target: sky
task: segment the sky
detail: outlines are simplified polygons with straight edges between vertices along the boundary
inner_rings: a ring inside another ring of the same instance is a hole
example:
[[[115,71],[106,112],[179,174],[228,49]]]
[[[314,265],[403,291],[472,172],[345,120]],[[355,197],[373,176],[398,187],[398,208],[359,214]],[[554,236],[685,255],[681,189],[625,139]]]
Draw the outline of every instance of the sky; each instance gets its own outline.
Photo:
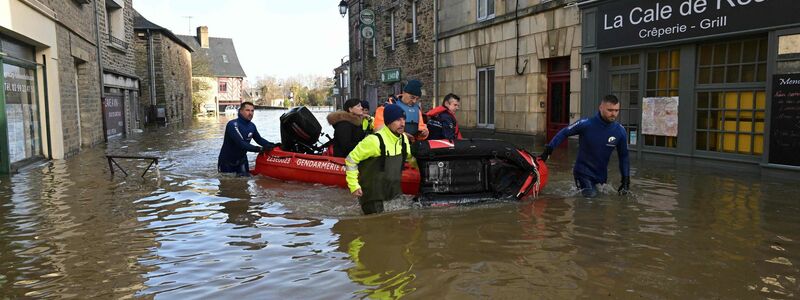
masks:
[[[179,35],[196,35],[196,26],[209,26],[209,36],[232,38],[241,64],[250,82],[255,82],[259,77],[268,76],[286,78],[296,75],[315,75],[327,77],[333,77],[333,69],[339,66],[342,58],[348,54],[347,18],[343,18],[339,13],[336,0],[133,0],[133,7],[142,15],[150,21],[168,29]]]

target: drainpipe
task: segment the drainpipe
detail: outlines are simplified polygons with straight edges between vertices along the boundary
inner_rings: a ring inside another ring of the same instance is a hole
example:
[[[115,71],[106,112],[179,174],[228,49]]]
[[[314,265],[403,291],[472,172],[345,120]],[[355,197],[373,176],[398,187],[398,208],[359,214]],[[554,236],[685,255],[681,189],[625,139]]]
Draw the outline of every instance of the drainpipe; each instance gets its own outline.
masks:
[[[519,18],[518,14],[519,10],[519,0],[516,1],[515,12],[516,34],[516,65],[515,70],[517,75],[523,75],[528,63],[527,59],[524,60],[524,64],[521,71],[519,65],[520,61],[519,50],[519,38],[520,40],[519,31]]]
[[[101,48],[102,47],[100,35],[99,24],[98,1],[95,1],[95,10],[94,15],[95,19],[96,45],[97,54],[98,70],[98,74],[100,86],[101,109],[102,113],[101,117],[103,128],[103,133],[104,141],[108,143],[107,130],[107,126],[105,116],[104,97],[105,99],[104,86],[103,68]],[[78,126],[82,126],[79,123]]]
[[[439,47],[438,43],[439,39],[438,22],[438,4],[439,0],[433,0],[433,6],[434,16],[433,14],[434,22],[434,60],[433,71],[434,93],[433,102],[431,108],[436,107],[439,97],[438,65],[438,51]]]
[[[42,68],[44,96],[45,123],[46,129],[47,154],[48,159],[53,159],[52,153],[51,130],[50,120],[49,103],[49,98],[47,72],[47,60],[46,55],[42,54]]]
[[[155,85],[155,70],[154,59],[153,42],[153,38],[150,29],[147,29],[148,43],[148,71],[150,79],[150,92],[149,90],[151,106],[155,109],[156,104],[156,98],[155,94],[156,90]]]

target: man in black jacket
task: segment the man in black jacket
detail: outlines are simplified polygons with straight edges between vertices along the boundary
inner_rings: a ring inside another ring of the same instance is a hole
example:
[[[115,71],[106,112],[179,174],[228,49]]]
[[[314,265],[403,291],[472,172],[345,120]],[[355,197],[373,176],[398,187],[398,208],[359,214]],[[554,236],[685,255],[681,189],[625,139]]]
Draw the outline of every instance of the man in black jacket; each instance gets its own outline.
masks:
[[[343,106],[343,111],[338,111],[331,113],[327,116],[328,123],[334,127],[333,152],[334,156],[339,157],[346,157],[349,152],[366,136],[366,130],[363,129],[363,110],[360,99],[348,99]]]

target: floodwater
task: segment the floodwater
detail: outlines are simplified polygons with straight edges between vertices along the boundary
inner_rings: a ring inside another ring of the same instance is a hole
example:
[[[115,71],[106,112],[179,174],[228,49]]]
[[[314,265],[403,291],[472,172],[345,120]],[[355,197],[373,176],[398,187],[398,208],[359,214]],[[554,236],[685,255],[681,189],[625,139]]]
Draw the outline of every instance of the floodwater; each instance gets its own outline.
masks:
[[[136,134],[85,151],[65,161],[54,161],[32,166],[10,177],[0,177],[0,298],[309,299],[390,298],[459,299],[482,298],[523,299],[624,298],[674,299],[763,298],[783,299],[800,297],[800,185],[795,174],[781,178],[706,166],[680,165],[669,162],[633,161],[632,196],[618,197],[609,186],[599,199],[582,199],[573,186],[570,169],[574,151],[559,150],[550,160],[551,182],[537,200],[453,208],[421,209],[395,202],[387,214],[363,217],[355,200],[344,189],[279,181],[262,177],[240,178],[218,175],[215,166],[226,118],[198,118],[190,125]],[[147,164],[142,161],[124,161],[120,163],[132,176],[110,175],[105,152],[162,156],[159,172],[138,176]],[[282,111],[257,111],[255,121],[267,139],[278,141],[277,118]],[[615,183],[620,175],[613,164],[609,175]]]

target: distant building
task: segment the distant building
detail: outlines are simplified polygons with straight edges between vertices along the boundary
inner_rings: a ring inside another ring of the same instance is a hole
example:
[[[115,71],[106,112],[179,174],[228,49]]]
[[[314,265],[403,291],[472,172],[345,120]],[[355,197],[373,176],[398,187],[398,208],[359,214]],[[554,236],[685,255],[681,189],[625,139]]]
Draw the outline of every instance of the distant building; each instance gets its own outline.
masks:
[[[190,46],[195,50],[192,54],[193,80],[202,82],[208,86],[201,101],[205,104],[218,104],[218,109],[230,105],[239,105],[245,97],[244,79],[246,75],[241,66],[232,39],[228,38],[208,37],[208,27],[200,25],[197,29],[197,36],[178,36],[182,41]]]
[[[192,117],[193,108],[192,101],[192,71],[191,56],[192,48],[184,42],[169,30],[151,22],[134,10],[134,47],[136,51],[136,70],[141,79],[141,103],[138,109],[143,114],[145,123],[179,123]],[[199,112],[201,103],[197,103],[194,109]]]
[[[334,101],[333,106],[337,109],[341,109],[345,101],[350,98],[350,74],[349,72],[350,64],[349,60],[345,61],[343,60],[340,66],[334,69],[334,78],[333,97]],[[371,106],[371,107],[374,112],[375,107]]]

